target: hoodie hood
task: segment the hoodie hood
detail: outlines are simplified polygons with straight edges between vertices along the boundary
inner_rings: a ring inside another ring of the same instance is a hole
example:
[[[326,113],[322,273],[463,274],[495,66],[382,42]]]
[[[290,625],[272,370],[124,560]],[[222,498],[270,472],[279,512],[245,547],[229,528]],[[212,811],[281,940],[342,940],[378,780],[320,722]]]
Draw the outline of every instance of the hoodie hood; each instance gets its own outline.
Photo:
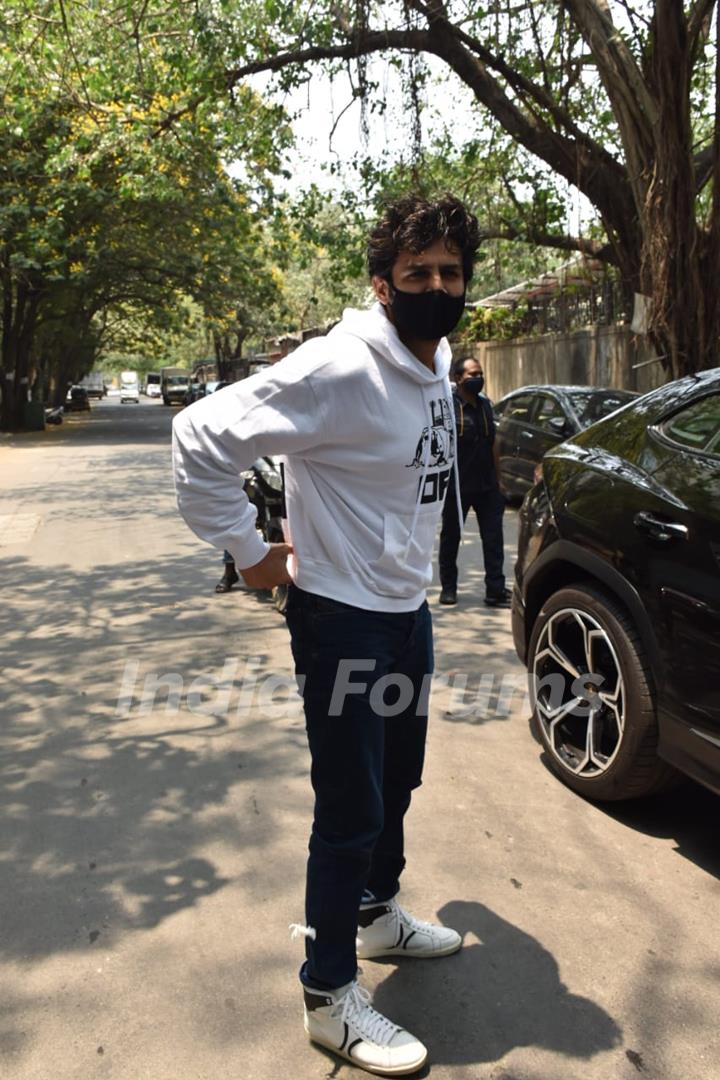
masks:
[[[328,333],[328,339],[345,334],[359,339],[418,384],[433,385],[448,377],[452,356],[451,349],[446,338],[441,339],[435,354],[435,372],[430,371],[402,342],[395,327],[386,314],[383,305],[377,302],[368,310],[344,309],[342,321]]]

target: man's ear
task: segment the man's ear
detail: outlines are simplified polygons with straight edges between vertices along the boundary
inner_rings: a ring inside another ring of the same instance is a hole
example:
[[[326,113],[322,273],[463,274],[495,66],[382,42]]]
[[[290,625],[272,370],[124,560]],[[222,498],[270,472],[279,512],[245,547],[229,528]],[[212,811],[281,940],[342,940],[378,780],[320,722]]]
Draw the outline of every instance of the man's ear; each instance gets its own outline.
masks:
[[[390,304],[391,299],[391,287],[388,281],[378,275],[373,275],[371,279],[371,283],[377,299],[384,305]]]

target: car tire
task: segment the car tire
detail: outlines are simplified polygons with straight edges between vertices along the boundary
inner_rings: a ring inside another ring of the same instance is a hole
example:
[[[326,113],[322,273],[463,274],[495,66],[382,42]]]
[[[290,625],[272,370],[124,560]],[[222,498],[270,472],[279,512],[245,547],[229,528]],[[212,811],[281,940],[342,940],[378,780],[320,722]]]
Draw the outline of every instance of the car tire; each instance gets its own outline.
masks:
[[[676,784],[678,773],[657,756],[658,725],[652,680],[639,633],[625,609],[601,589],[583,583],[559,589],[545,601],[533,625],[528,651],[533,726],[544,748],[550,767],[565,784],[586,798],[602,801],[614,801],[642,797]],[[581,696],[581,683],[588,695]],[[601,681],[596,686],[590,675]]]

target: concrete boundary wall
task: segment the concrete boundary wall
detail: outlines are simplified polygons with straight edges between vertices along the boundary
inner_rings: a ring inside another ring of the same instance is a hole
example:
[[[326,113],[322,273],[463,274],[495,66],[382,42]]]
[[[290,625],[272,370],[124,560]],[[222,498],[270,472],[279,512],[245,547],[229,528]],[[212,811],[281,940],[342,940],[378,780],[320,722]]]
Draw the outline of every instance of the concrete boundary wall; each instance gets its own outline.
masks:
[[[537,337],[477,343],[469,349],[482,365],[486,378],[486,391],[493,401],[513,390],[528,384],[568,384],[613,387],[646,392],[668,381],[662,365],[654,359],[654,354],[646,338],[635,335],[626,326],[592,326],[564,334],[548,334]],[[456,345],[455,356],[463,354]]]

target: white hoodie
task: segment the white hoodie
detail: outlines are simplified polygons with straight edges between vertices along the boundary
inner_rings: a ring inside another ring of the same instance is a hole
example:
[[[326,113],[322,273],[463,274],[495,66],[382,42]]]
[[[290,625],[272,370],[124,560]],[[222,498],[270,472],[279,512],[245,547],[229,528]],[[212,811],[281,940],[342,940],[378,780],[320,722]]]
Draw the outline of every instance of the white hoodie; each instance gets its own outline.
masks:
[[[183,518],[199,537],[230,552],[239,568],[247,569],[261,561],[269,549],[255,528],[256,512],[247,500],[239,473],[263,455],[285,456],[286,538],[296,553],[288,560],[289,575],[300,588],[365,609],[391,612],[416,610],[432,577],[431,559],[434,538],[455,455],[454,419],[448,377],[451,353],[445,338],[439,343],[433,373],[406,348],[379,303],[368,311],[346,310],[341,322],[325,337],[310,340],[285,359],[259,373],[208,396],[176,415],[173,425],[173,460],[178,504]]]

